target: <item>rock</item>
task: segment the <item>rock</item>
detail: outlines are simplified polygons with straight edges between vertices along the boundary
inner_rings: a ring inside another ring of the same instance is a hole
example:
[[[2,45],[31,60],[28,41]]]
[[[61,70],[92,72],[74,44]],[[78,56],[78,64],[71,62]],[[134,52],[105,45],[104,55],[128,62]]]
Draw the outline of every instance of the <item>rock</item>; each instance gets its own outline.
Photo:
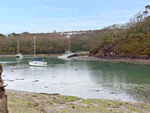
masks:
[[[70,105],[74,105],[74,103],[70,103]]]
[[[38,103],[34,103],[33,107],[34,105],[35,107],[39,105]]]
[[[114,94],[114,92],[111,92],[111,94]]]
[[[61,95],[58,93],[54,93],[51,95]]]
[[[11,82],[15,80],[7,80]]]
[[[5,93],[5,87],[7,87],[2,84],[4,83],[1,77],[2,71],[3,73],[3,68],[1,64],[0,65],[0,112],[3,113],[8,113],[7,102],[7,95]]]
[[[14,80],[23,80],[25,79],[21,79],[17,78]]]
[[[39,82],[39,80],[35,80],[34,82]]]
[[[37,95],[32,95],[32,97],[37,97]]]
[[[119,108],[119,106],[116,106],[116,108]]]
[[[65,104],[65,102],[60,102],[60,104]]]
[[[72,108],[75,108],[73,105]]]

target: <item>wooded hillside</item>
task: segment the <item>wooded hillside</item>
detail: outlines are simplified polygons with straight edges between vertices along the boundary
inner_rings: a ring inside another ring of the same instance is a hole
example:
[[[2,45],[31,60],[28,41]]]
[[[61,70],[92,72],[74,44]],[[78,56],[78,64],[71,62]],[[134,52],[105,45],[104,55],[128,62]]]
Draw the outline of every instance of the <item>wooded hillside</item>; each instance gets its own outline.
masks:
[[[148,5],[144,8],[146,8],[146,11],[141,11],[137,13],[137,14],[130,18],[130,21],[125,24],[115,24],[111,26],[109,26],[101,30],[96,34],[95,33],[92,37],[93,41],[92,39],[93,46],[91,46],[90,51],[90,55],[94,55],[98,57],[109,56],[118,56],[133,57],[137,57],[146,56],[146,57],[150,56],[150,16],[148,16],[150,10],[150,6]]]

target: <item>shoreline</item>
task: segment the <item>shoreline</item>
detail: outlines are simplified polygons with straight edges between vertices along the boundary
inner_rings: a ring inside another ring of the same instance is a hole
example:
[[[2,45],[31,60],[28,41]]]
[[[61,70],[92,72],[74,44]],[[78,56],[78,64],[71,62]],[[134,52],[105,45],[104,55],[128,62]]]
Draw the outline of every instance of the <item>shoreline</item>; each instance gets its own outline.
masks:
[[[40,57],[45,57],[56,56],[56,57],[60,55],[64,55],[62,54],[41,54],[43,55],[39,54],[35,54]],[[2,57],[15,57],[15,55],[0,55]],[[29,57],[34,57],[34,55],[26,54],[22,56],[26,57],[24,58]]]
[[[70,57],[74,59],[85,60],[98,61],[102,61],[108,63],[122,63],[126,64],[141,65],[150,66],[150,59],[147,60],[143,59],[137,59],[123,58],[114,58],[116,59],[112,58],[104,57],[105,58],[100,58],[93,56],[89,56],[88,57],[87,52],[83,53],[74,53],[78,55],[75,57]],[[42,57],[57,57],[62,55],[64,54],[44,54],[40,55],[42,54],[37,54],[37,56]],[[27,54],[23,56],[25,57],[23,58],[27,58],[34,57],[34,55]],[[15,55],[0,55],[2,57],[0,58],[5,57],[15,57]]]
[[[134,112],[141,113],[141,112],[148,113],[150,110],[150,105],[149,103],[141,102],[124,102],[120,100],[116,100],[98,99],[84,99],[73,96],[62,95],[56,94],[45,94],[23,91],[14,90],[6,89],[8,108],[9,112],[20,112],[29,113],[27,112],[34,113],[43,113],[48,112],[50,113],[55,111],[56,112],[60,112],[69,113],[76,112],[80,113],[87,112],[98,112],[103,113],[103,112],[107,113],[112,112],[117,112],[122,113],[122,111],[130,112]]]
[[[81,60],[85,60],[98,61],[102,61],[108,63],[121,63],[130,64],[139,65],[143,65],[150,66],[150,60],[146,60],[142,59],[144,60],[138,59],[126,59],[122,58],[118,59],[106,58],[98,58],[94,56],[78,56],[77,59]]]

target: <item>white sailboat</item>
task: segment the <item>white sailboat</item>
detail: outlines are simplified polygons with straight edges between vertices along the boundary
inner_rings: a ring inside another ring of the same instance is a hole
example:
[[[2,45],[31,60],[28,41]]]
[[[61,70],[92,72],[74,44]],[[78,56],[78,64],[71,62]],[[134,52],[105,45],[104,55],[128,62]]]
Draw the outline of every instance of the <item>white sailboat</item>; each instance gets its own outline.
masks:
[[[17,51],[18,54],[15,55],[15,58],[18,59],[22,59],[23,57],[24,56],[20,53],[19,52],[19,42],[18,40]]]
[[[29,59],[29,65],[32,66],[47,66],[47,62],[44,62],[44,59],[42,59],[36,58],[36,52],[35,39],[35,35],[34,38],[34,61],[30,61]]]

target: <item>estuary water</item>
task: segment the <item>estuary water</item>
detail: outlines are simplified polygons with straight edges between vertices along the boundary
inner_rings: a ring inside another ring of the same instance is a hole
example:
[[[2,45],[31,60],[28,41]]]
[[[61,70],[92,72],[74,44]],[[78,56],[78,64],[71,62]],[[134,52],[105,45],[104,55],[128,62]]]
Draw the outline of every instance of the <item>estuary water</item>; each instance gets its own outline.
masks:
[[[30,59],[25,58],[21,60],[17,60],[13,57],[0,57],[0,62],[3,66],[3,72],[2,76],[4,83],[9,85],[5,89],[10,89],[26,91],[41,93],[47,93],[51,94],[54,93],[58,93],[61,95],[68,95],[80,97],[84,99],[91,98],[98,98],[118,100],[127,101],[139,101],[150,102],[150,67],[134,65],[125,64],[107,63],[99,61],[79,60],[78,58],[74,59],[63,60],[56,57],[50,57],[45,59],[48,63],[48,67],[33,67],[28,65],[28,60]]]

